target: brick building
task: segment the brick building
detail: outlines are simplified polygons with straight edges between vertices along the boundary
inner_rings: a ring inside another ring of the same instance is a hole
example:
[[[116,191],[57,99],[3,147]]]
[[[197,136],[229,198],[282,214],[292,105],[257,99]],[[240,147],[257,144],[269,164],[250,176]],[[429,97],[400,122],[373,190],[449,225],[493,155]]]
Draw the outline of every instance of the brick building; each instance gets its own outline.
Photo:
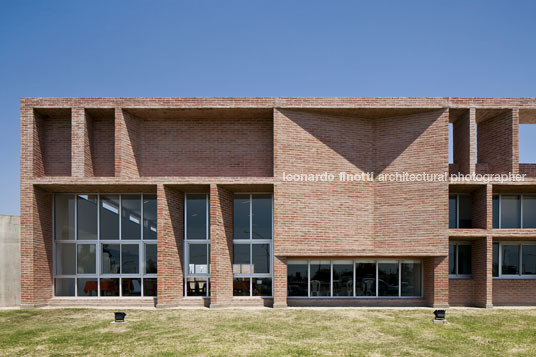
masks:
[[[217,306],[243,305],[290,306],[465,306],[524,305],[536,303],[536,165],[518,162],[519,123],[536,123],[536,99],[480,98],[25,98],[21,100],[21,302],[22,306],[94,304],[98,305]],[[421,182],[380,180],[379,176],[400,173],[442,175],[449,172],[467,174],[527,174],[525,181],[485,182],[474,179],[453,183],[447,180]],[[453,163],[449,164],[449,122],[453,127]],[[374,179],[357,179],[364,173],[374,173]]]

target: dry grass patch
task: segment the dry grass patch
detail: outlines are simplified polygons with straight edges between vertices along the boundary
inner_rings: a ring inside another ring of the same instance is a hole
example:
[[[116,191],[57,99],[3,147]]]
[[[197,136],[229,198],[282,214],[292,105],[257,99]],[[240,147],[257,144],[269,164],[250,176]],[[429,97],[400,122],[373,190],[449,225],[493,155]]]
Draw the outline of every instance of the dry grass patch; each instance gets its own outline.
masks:
[[[380,355],[468,355],[483,356],[504,354],[513,355],[536,355],[536,310],[490,310],[468,309],[447,311],[448,324],[436,325],[432,323],[432,311],[428,309],[416,310],[403,309],[367,310],[349,308],[345,309],[227,310],[190,309],[178,310],[127,310],[126,324],[110,324],[114,314],[112,310],[73,309],[0,311],[0,355],[118,355],[260,356]]]

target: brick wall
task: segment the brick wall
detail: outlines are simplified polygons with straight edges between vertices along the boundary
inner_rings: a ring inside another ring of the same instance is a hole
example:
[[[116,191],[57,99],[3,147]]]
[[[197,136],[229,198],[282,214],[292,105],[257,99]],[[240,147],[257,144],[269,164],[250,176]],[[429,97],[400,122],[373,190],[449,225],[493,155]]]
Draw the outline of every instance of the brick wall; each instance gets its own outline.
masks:
[[[374,189],[374,229],[375,250],[379,255],[386,251],[410,255],[418,254],[427,255],[446,255],[448,250],[447,242],[448,212],[448,185],[443,182],[376,182]],[[410,116],[383,119],[378,121],[377,136],[377,172],[388,174],[398,172],[442,174],[448,171],[448,111],[438,111]]]
[[[513,110],[507,110],[490,118],[478,123],[477,130],[477,149],[478,163],[483,163],[487,164],[487,169],[489,173],[503,173],[514,172],[514,166],[515,157],[514,149],[515,133],[514,114]]]
[[[424,298],[428,306],[432,306],[438,308],[447,307],[449,303],[449,289],[448,266],[448,257],[444,256],[439,257],[431,257],[424,259],[423,274],[423,278]]]
[[[493,305],[499,306],[502,305],[536,305],[536,282],[532,279],[495,279],[493,282]]]
[[[142,121],[140,159],[141,166],[140,171],[140,176],[236,176],[271,177],[273,173],[273,122],[264,118],[250,118],[236,119],[224,117],[204,120],[196,119],[155,119],[147,118]]]
[[[231,303],[233,293],[233,277],[232,273],[233,251],[233,193],[230,191],[218,185],[212,184],[210,187],[210,225],[211,247],[211,306],[215,307]]]
[[[341,182],[337,180],[330,182],[286,182],[277,186],[275,194],[275,235],[277,242],[274,255],[357,255],[366,251],[373,252],[374,242],[370,238],[373,232],[373,222],[374,190],[372,182]],[[283,173],[308,174],[320,174],[326,172],[337,174],[341,171],[351,173],[370,172],[373,168],[373,128],[371,120],[292,110],[280,110],[275,112],[274,122],[275,132],[275,179],[281,179]]]
[[[472,202],[472,227],[475,228],[487,229],[488,207],[487,194],[488,196],[488,189],[487,185],[482,185],[474,190],[471,194]]]
[[[175,188],[165,185],[158,184],[157,189],[157,213],[158,217],[157,242],[158,248],[158,305],[161,306],[173,305],[179,303],[184,294],[184,277],[183,273],[184,261],[184,254],[183,250],[184,242],[184,196],[183,192]]]
[[[474,305],[481,307],[491,307],[493,303],[492,300],[492,288],[493,284],[492,277],[492,237],[484,237],[474,240],[472,243],[472,274],[474,282]]]
[[[473,279],[449,279],[449,306],[474,306],[474,283]]]

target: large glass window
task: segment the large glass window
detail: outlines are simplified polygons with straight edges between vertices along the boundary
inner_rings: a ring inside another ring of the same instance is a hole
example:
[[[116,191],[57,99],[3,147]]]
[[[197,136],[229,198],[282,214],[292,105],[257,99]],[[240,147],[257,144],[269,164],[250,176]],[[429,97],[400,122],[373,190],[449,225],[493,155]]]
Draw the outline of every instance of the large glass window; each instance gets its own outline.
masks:
[[[234,277],[233,290],[234,296],[272,296],[272,219],[272,194],[236,194],[234,198],[233,221],[233,233],[234,237],[233,252],[233,273]]]
[[[517,242],[505,241],[503,242],[497,242],[493,243],[493,277],[500,278],[532,277],[536,276],[536,242],[532,241],[526,242]]]
[[[499,275],[499,254],[500,256],[499,249],[499,243],[493,243],[492,248],[492,276],[494,277],[498,277]]]
[[[77,240],[97,240],[97,195],[77,195]]]
[[[521,228],[521,203],[520,196],[516,195],[501,195],[501,228]]]
[[[140,239],[141,235],[141,195],[121,195],[121,240],[133,240]]]
[[[333,265],[333,296],[353,296],[353,261],[347,262],[340,262]]]
[[[148,240],[157,240],[157,199],[156,195],[143,194],[143,218],[144,216],[143,225],[143,239]]]
[[[497,194],[493,196],[493,228],[513,229],[520,228],[536,228],[536,194]]]
[[[449,245],[449,274],[451,277],[464,276],[470,276],[472,273],[472,247],[471,242],[451,242]]]
[[[75,195],[56,194],[54,198],[54,216],[55,240],[75,240]]]
[[[536,245],[523,245],[522,248],[522,275],[536,275]]]
[[[418,260],[406,260],[402,261],[394,260],[369,261],[333,260],[290,260],[287,265],[287,290],[288,297],[422,297],[422,262]]]
[[[119,240],[119,211],[120,207],[119,200],[119,195],[100,195],[99,211],[100,219],[100,240]]]
[[[449,194],[449,228],[472,228],[472,196],[469,194]]]
[[[421,272],[422,270],[420,262],[407,261],[409,262],[401,262],[401,296],[422,296],[422,291]]]
[[[287,265],[287,270],[288,280],[287,282],[288,296],[308,296],[308,264],[305,260],[305,262],[295,262]]]
[[[492,200],[492,212],[493,228],[500,228],[499,223],[500,220],[499,215],[499,210],[500,204],[499,195],[493,195]]]
[[[502,262],[501,271],[502,275],[515,275],[519,274],[519,265],[520,267],[519,254],[520,252],[519,245],[502,245]]]
[[[331,266],[329,261],[311,261],[310,264],[310,290],[311,296],[331,296],[330,281],[331,283]]]
[[[378,265],[378,296],[399,296],[399,264],[395,262],[379,262]]]
[[[209,199],[208,194],[201,193],[199,194],[187,194],[185,200],[185,205],[186,209],[185,216],[185,250],[186,254],[185,273],[185,296],[210,296],[210,249],[209,226]]]
[[[157,284],[156,208],[156,196],[152,194],[120,195],[98,194],[56,194],[54,198],[54,222],[55,296],[95,297],[100,296],[156,296]]]
[[[355,264],[356,290],[356,296],[376,296],[377,292],[376,285],[377,285],[376,278],[376,262],[359,262]]]
[[[457,195],[455,194],[450,194],[449,197],[449,228],[458,228],[458,204]]]
[[[536,195],[523,195],[523,210],[522,208],[523,214],[523,228],[536,228]]]

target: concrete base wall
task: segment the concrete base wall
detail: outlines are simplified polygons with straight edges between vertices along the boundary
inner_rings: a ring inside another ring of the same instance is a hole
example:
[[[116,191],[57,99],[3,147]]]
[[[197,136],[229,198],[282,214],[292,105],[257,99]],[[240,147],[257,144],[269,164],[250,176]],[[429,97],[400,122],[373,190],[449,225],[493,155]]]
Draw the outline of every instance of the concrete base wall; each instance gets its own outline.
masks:
[[[0,307],[20,306],[20,220],[18,216],[0,216]]]

